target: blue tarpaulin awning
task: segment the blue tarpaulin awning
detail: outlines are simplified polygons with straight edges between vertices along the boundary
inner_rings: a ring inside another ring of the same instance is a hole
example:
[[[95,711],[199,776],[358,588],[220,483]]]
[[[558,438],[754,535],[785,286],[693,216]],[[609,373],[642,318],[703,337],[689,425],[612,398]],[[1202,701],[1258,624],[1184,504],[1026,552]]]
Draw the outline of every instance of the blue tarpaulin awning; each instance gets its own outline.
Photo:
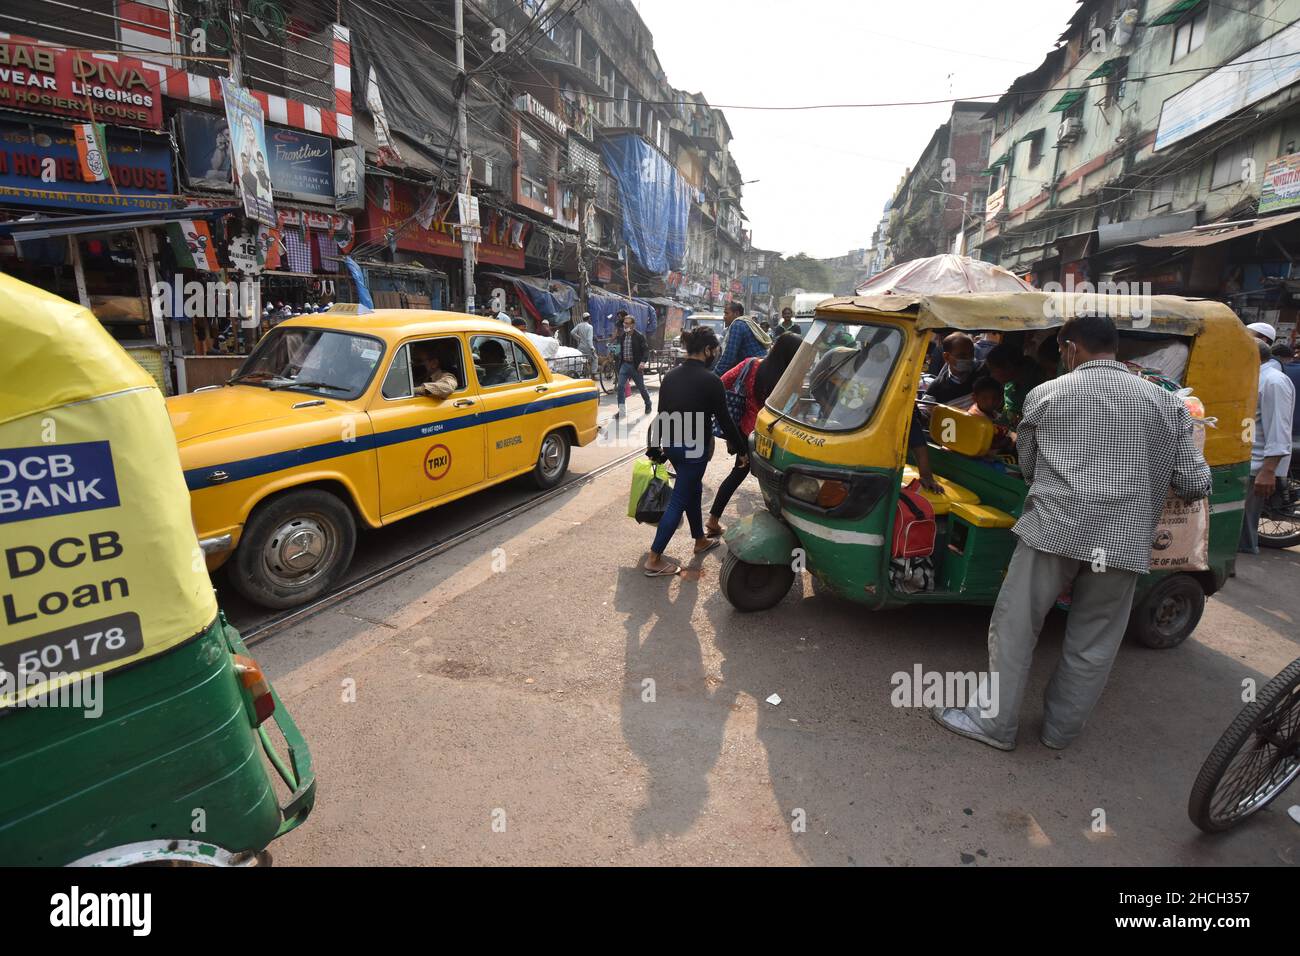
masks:
[[[646,271],[659,275],[683,268],[685,260],[690,202],[688,186],[665,156],[636,134],[621,134],[601,140],[602,155],[618,186],[623,212],[623,238]]]

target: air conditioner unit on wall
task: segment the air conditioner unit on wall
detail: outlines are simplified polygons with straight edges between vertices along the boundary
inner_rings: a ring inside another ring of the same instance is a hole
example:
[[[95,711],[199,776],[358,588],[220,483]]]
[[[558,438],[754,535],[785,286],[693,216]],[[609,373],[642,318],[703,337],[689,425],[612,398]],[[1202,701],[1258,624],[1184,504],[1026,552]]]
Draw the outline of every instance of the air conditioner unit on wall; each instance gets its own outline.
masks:
[[[1057,139],[1058,144],[1072,143],[1078,140],[1083,132],[1083,125],[1081,119],[1074,117],[1068,117],[1059,125]]]

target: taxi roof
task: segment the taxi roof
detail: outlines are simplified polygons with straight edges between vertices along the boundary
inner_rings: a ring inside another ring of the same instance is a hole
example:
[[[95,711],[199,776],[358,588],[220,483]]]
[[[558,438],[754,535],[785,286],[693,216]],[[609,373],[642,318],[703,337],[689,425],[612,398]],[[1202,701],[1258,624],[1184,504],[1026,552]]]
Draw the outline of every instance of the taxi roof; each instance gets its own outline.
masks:
[[[396,340],[411,335],[442,333],[451,331],[476,332],[499,334],[516,332],[512,326],[495,319],[454,312],[411,309],[379,309],[363,313],[341,310],[301,315],[282,321],[277,327],[307,327],[378,335],[390,340]]]
[[[1167,295],[1142,296],[1026,291],[932,295],[903,295],[881,294],[835,298],[819,304],[817,314],[850,321],[865,320],[869,313],[911,314],[921,330],[948,328],[976,331],[1008,331],[1056,328],[1072,317],[1097,313],[1109,315],[1120,329],[1197,336],[1208,323],[1230,320],[1240,326],[1240,321],[1232,310],[1218,301]]]

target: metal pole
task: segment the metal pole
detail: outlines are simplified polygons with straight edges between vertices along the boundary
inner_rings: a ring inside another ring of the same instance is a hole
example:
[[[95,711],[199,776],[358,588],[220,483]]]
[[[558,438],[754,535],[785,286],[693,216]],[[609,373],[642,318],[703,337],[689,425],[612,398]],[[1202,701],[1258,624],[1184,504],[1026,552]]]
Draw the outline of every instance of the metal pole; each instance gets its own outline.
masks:
[[[471,179],[471,161],[468,144],[467,116],[465,102],[468,80],[465,70],[464,39],[464,0],[455,0],[455,49],[459,83],[457,101],[457,118],[458,126],[460,182],[465,184],[464,188],[469,192]],[[475,310],[474,243],[462,236],[465,311],[471,313]]]

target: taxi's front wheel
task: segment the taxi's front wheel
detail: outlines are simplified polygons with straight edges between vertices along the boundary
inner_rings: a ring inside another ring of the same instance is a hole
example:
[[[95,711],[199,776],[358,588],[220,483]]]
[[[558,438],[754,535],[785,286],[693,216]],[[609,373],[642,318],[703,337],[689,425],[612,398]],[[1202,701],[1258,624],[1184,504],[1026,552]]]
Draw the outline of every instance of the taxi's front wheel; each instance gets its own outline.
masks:
[[[547,490],[559,484],[568,469],[570,454],[570,445],[567,437],[563,432],[557,431],[549,434],[543,439],[536,464],[531,476],[533,484],[539,489]]]
[[[252,602],[272,609],[286,609],[309,602],[324,593],[336,583],[350,563],[356,540],[355,520],[348,506],[335,495],[321,489],[304,489],[285,493],[258,506],[249,519],[235,554],[230,578],[237,591]]]

